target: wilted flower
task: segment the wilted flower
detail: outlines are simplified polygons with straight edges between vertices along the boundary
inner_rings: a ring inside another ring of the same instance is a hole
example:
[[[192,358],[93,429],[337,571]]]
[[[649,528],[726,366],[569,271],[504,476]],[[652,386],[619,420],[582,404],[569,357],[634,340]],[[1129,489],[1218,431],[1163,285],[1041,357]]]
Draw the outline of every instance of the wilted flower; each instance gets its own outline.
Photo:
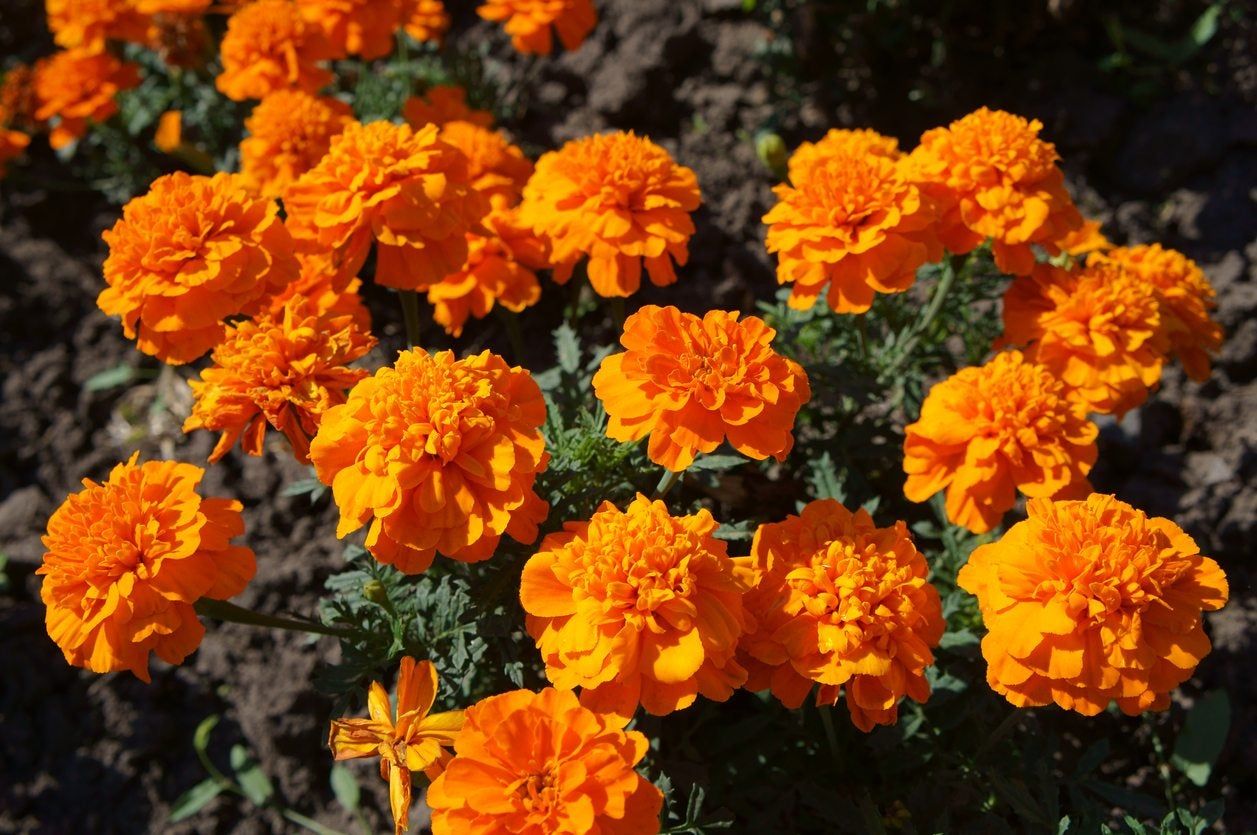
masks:
[[[817,142],[802,142],[789,158],[788,167],[790,180],[796,184],[805,182],[813,169],[834,157],[847,159],[855,157],[876,156],[895,161],[903,156],[896,139],[885,136],[871,129],[831,129]]]
[[[1110,496],[1094,494],[1084,501],[1030,500],[1027,519],[1013,526],[1000,541],[976,548],[957,578],[960,587],[976,595],[988,633],[981,642],[990,686],[1018,708],[1051,704],[1093,716],[1113,702],[1127,715],[1169,707],[1169,692],[1187,679],[1212,647],[1203,627],[1201,613],[1221,608],[1228,599],[1228,583],[1216,561],[1200,555],[1196,543],[1170,520],[1150,516]]]
[[[652,461],[672,471],[685,470],[699,453],[711,452],[726,439],[734,448],[757,461],[771,456],[781,461],[794,445],[792,431],[796,414],[811,394],[806,374],[798,364],[776,353],[770,345],[776,332],[755,316],[739,320],[738,312],[708,311],[702,318],[668,307],[645,306],[628,318],[620,341],[627,351],[606,357],[592,380],[595,392],[608,414],[607,436],[619,441],[633,442],[649,435],[648,455]]]
[[[439,42],[450,25],[450,19],[441,0],[404,0],[402,19],[406,33],[416,40],[422,42]]]
[[[204,18],[198,14],[172,14],[162,13],[152,17],[147,39],[148,47],[156,52],[167,66],[183,69],[200,69],[204,67],[212,46],[211,37]]]
[[[549,462],[540,428],[547,413],[541,391],[528,372],[487,351],[458,361],[449,350],[433,356],[419,349],[400,353],[394,368],[385,367],[355,385],[346,404],[327,410],[309,452],[320,480],[331,487],[341,515],[336,534],[341,538],[370,522],[365,546],[377,559],[410,574],[427,570],[436,553],[470,563],[490,557],[504,533],[525,544],[534,541],[548,507],[532,490],[536,478]]]
[[[326,155],[332,140],[353,119],[352,108],[337,99],[316,96],[297,90],[282,90],[269,95],[260,102],[245,121],[246,137],[240,144],[241,173],[248,186],[265,197],[276,197],[303,174],[312,168]]]
[[[817,705],[835,705],[843,688],[853,723],[866,733],[878,724],[893,724],[897,719],[899,702],[905,695],[924,703],[931,691],[924,674],[945,628],[938,592],[927,581],[928,565],[915,547],[904,523],[879,529],[865,510],[850,511],[833,498],[809,502],[798,516],[790,516],[783,522],[761,525],[756,533],[746,567],[750,585],[743,602],[756,628],[742,637],[739,655],[750,671],[748,690],[768,689],[789,708],[799,708],[817,682]]]
[[[953,253],[966,253],[990,238],[997,267],[1005,272],[1020,275],[1028,274],[1036,264],[1032,245],[1039,245],[1055,255],[1059,241],[1083,222],[1065,188],[1055,146],[1039,138],[1043,123],[983,107],[946,127],[928,130],[907,159],[910,172],[944,208],[939,233],[945,247]]]
[[[1088,494],[1090,487],[1087,476],[1097,457],[1097,427],[1087,419],[1087,405],[1069,396],[1065,385],[1043,367],[1026,361],[1017,350],[999,354],[984,366],[966,368],[932,387],[922,406],[920,420],[906,428],[904,469],[908,476],[904,491],[910,501],[922,502],[946,488],[946,514],[951,521],[979,534],[994,528],[1015,502],[1017,491],[1031,497],[1069,498]]]
[[[1046,367],[1095,412],[1122,414],[1144,402],[1150,388],[1158,383],[1168,345],[1154,285],[1112,262],[1102,261],[1069,271],[1042,263],[1030,275],[1018,278],[1004,294],[1004,343],[1023,346],[1028,359]]]
[[[432,124],[415,132],[409,126],[377,121],[366,126],[353,121],[332,141],[328,155],[287,189],[284,196],[288,227],[301,242],[333,253],[348,274],[355,276],[367,257],[373,241],[377,242],[376,283],[401,289],[426,289],[463,265],[467,256],[466,233],[478,230],[489,203],[469,182],[467,157],[438,138],[438,128]]]
[[[45,0],[48,25],[57,45],[65,49],[79,49],[92,53],[104,51],[107,41],[114,40],[142,43],[146,42],[149,23],[148,17],[138,9],[132,0]]]
[[[593,710],[629,719],[640,705],[649,713],[660,716],[690,706],[699,694],[723,702],[745,681],[746,672],[734,659],[738,637],[748,626],[726,544],[713,536],[717,524],[707,509],[690,516],[672,517],[662,501],[651,501],[639,494],[624,512],[606,501],[588,522],[567,522],[562,531],[548,535],[523,569],[520,594],[530,635],[536,640],[550,681],[562,689],[583,688],[582,702]]]
[[[486,111],[473,109],[467,104],[466,92],[463,88],[453,85],[435,85],[419,96],[412,96],[404,102],[402,112],[405,119],[412,127],[419,129],[429,124],[444,125],[450,122],[459,121],[468,122],[488,129],[493,123],[493,115]]]
[[[381,777],[389,783],[390,805],[397,835],[408,830],[412,772],[422,771],[431,779],[436,779],[451,759],[451,750],[464,724],[464,712],[460,710],[438,713],[431,712],[437,694],[439,681],[435,666],[429,661],[415,662],[414,658],[405,655],[401,661],[398,675],[396,710],[392,709],[387,691],[379,681],[372,682],[368,695],[368,718],[344,718],[332,721],[328,743],[337,761],[379,756]]]
[[[48,632],[70,664],[101,673],[128,669],[145,682],[150,681],[148,666],[150,652],[171,664],[178,664],[198,647],[205,631],[193,607],[203,596],[222,601],[242,591],[255,572],[255,557],[249,548],[229,544],[231,539],[243,533],[242,505],[233,499],[203,498],[195,491],[205,471],[189,464],[161,460],[137,464],[138,454],[113,469],[104,485],[84,478],[84,490],[70,495],[49,520],[42,566],[35,572],[44,576],[41,591]]]
[[[305,19],[322,30],[336,57],[355,55],[367,60],[383,57],[394,49],[394,33],[403,25],[404,0],[294,0]]]
[[[673,262],[684,266],[688,259],[688,242],[695,229],[690,215],[702,202],[695,172],[674,162],[668,152],[646,138],[621,132],[592,136],[567,142],[560,150],[544,154],[537,163],[536,172],[525,187],[520,219],[551,241],[556,282],[566,283],[579,259],[588,256],[588,276],[595,291],[601,296],[629,296],[640,287],[643,263],[653,285],[664,286],[677,281]]]
[[[333,56],[333,50],[319,28],[305,21],[298,7],[290,0],[257,0],[239,6],[228,19],[226,32],[220,46],[223,69],[216,79],[216,86],[224,95],[235,100],[262,99],[275,91],[295,89],[313,93],[332,81],[333,75],[318,63]]]
[[[464,726],[455,742],[455,757],[428,790],[427,801],[432,810],[433,835],[497,835],[501,833],[597,833],[604,835],[652,835],[660,831],[659,815],[663,800],[661,791],[634,770],[650,746],[641,732],[623,730],[625,722],[595,714],[583,707],[571,693],[548,688],[538,693],[518,690],[489,697],[466,710]]]
[[[487,197],[494,208],[507,208],[517,205],[525,186],[534,169],[533,163],[525,157],[520,149],[508,141],[500,132],[465,121],[453,121],[442,124],[439,135],[442,141],[462,152],[468,158],[468,178],[470,185]]]
[[[86,134],[88,122],[103,122],[119,111],[115,98],[118,92],[135,86],[140,82],[137,67],[133,64],[120,61],[107,52],[94,53],[83,50],[69,50],[56,53],[38,62],[35,69],[34,87],[37,104],[35,118],[41,122],[54,121],[49,140],[53,148],[62,148]]]
[[[513,47],[521,53],[549,55],[553,49],[552,26],[566,50],[577,50],[597,23],[597,15],[592,0],[485,0],[476,12],[484,19],[503,23],[506,34],[511,35]]]
[[[211,178],[178,172],[155,179],[147,193],[125,204],[122,219],[102,235],[110,250],[103,269],[107,286],[96,301],[105,314],[121,316],[126,337],[136,340],[138,349],[174,365],[199,358],[223,338],[222,321],[237,315],[251,316],[265,309],[269,297],[297,278],[298,268],[292,241],[280,220],[275,202],[253,197],[235,175],[220,173]]]
[[[835,312],[856,313],[869,310],[876,292],[899,293],[911,287],[922,264],[940,259],[944,253],[934,228],[937,217],[933,205],[906,176],[902,165],[886,156],[858,150],[858,142],[845,150],[835,149],[809,164],[795,165],[798,177],[773,189],[779,201],[765,216],[768,252],[778,255],[777,279],[780,284],[792,284],[789,305],[801,309],[809,309],[828,284],[827,302]]]
[[[1081,225],[1067,234],[1055,243],[1059,250],[1071,256],[1079,256],[1111,249],[1113,245],[1102,232],[1100,220],[1084,220]]]

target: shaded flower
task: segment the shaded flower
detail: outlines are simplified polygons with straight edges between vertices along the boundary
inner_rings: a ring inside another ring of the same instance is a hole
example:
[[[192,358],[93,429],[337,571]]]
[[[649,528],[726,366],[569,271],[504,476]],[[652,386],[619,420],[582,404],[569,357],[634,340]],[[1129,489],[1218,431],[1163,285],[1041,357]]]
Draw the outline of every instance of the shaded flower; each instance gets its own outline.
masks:
[[[1111,249],[1113,245],[1102,232],[1100,220],[1084,220],[1080,226],[1065,235],[1056,244],[1060,251],[1072,256],[1079,256]]]
[[[602,833],[606,835],[651,835],[660,831],[661,791],[634,770],[650,746],[642,733],[624,729],[624,722],[587,711],[571,693],[548,688],[539,693],[517,690],[489,697],[466,710],[464,726],[455,742],[455,757],[428,790],[427,801],[432,810],[433,835],[496,835],[500,833]]]
[[[578,49],[597,23],[597,13],[591,0],[485,0],[476,12],[482,18],[503,24],[506,34],[511,35],[513,48],[524,54],[550,54],[553,49],[552,27],[565,49],[571,51]]]
[[[103,122],[118,112],[116,96],[119,91],[135,87],[139,82],[138,68],[133,64],[120,61],[108,53],[93,53],[82,50],[61,51],[38,62],[35,68],[34,86],[37,103],[35,118],[43,123],[54,119],[49,141],[53,148],[62,148],[86,134],[89,122]]]
[[[273,314],[280,314],[288,301],[295,297],[302,297],[312,304],[315,311],[320,315],[349,316],[363,333],[371,332],[371,316],[360,295],[362,283],[359,278],[350,278],[337,268],[327,256],[316,254],[298,253],[297,257],[300,267],[299,277],[272,297],[267,310]]]
[[[0,126],[20,130],[28,133],[36,127],[35,111],[39,108],[34,83],[35,73],[31,66],[18,63],[5,70],[0,81]]]
[[[246,136],[240,144],[241,173],[248,186],[265,197],[277,197],[298,178],[312,168],[326,155],[332,140],[353,118],[352,109],[345,103],[333,98],[314,96],[299,90],[282,90],[270,94],[259,103],[245,121]]]
[[[465,121],[453,121],[442,124],[439,135],[442,141],[462,152],[468,158],[468,179],[471,186],[482,193],[495,208],[508,208],[517,204],[534,167],[518,147],[510,143],[502,133]]]
[[[394,34],[403,24],[404,0],[295,0],[304,18],[322,30],[336,57],[356,55],[367,61],[387,55],[394,49]]]
[[[464,724],[464,712],[460,710],[438,713],[431,712],[438,690],[438,675],[431,661],[415,662],[414,658],[405,655],[401,661],[398,676],[396,709],[392,711],[388,694],[380,682],[372,682],[368,695],[368,718],[342,718],[331,722],[329,745],[336,761],[379,756],[381,778],[389,782],[389,797],[396,835],[408,830],[411,801],[411,772],[423,771],[430,779],[436,779],[451,759],[450,752]]]
[[[223,69],[215,80],[216,88],[229,98],[239,101],[264,98],[276,91],[294,89],[314,93],[331,82],[334,76],[318,63],[335,56],[331,46],[317,26],[306,22],[297,5],[289,0],[258,0],[237,7],[228,19],[226,32],[219,47]]]
[[[958,574],[958,586],[976,595],[988,633],[981,642],[990,686],[1018,708],[1054,704],[1085,715],[1095,715],[1114,702],[1127,715],[1169,707],[1169,692],[1187,679],[1212,646],[1202,627],[1202,611],[1221,609],[1228,597],[1227,579],[1215,561],[1200,555],[1196,543],[1170,520],[1150,516],[1110,496],[1094,494],[1084,501],[1030,500],[1027,519],[1013,526],[1000,541],[978,547]]]
[[[798,364],[774,352],[771,344],[776,332],[755,316],[739,320],[740,313],[712,310],[700,318],[671,307],[646,305],[628,318],[620,342],[628,350],[605,358],[593,379],[594,391],[609,415],[607,435],[616,441],[633,442],[649,435],[648,456],[652,461],[677,473],[689,467],[698,453],[709,453],[726,440],[738,451],[754,459],[784,459],[792,447],[795,416],[811,394],[806,374]]]
[[[6,163],[21,156],[29,145],[30,137],[26,134],[19,131],[14,131],[0,126],[0,179],[6,174]]]
[[[588,522],[567,522],[562,531],[548,535],[523,569],[520,594],[529,632],[540,650],[549,680],[561,689],[583,688],[581,701],[591,709],[628,720],[640,704],[649,714],[662,715],[691,706],[699,694],[723,702],[746,680],[746,672],[734,659],[738,637],[748,626],[726,543],[713,536],[717,524],[707,509],[690,516],[672,517],[662,501],[651,501],[639,494],[624,511],[605,501]]]
[[[171,364],[187,363],[199,357],[223,339],[222,321],[238,315],[251,316],[265,309],[269,297],[297,278],[299,267],[275,202],[251,196],[237,176],[221,173],[209,178],[178,172],[155,179],[147,193],[125,204],[122,219],[102,235],[110,250],[103,269],[107,285],[96,301],[105,314],[121,316],[125,336],[136,340],[138,349]]]
[[[198,14],[183,14],[161,13],[152,17],[147,39],[148,47],[156,52],[167,66],[198,71],[205,66],[213,45],[209,31],[202,16]]]
[[[420,349],[400,353],[395,366],[382,368],[353,387],[347,403],[327,410],[309,452],[320,480],[331,487],[341,515],[336,534],[341,538],[369,523],[365,547],[379,560],[409,574],[427,570],[437,552],[466,563],[490,558],[503,533],[525,544],[534,541],[548,507],[532,490],[536,477],[549,462],[540,428],[547,413],[541,391],[525,369],[508,366],[502,358],[487,351],[458,361],[449,350],[432,356]]]
[[[555,281],[566,284],[580,258],[588,257],[588,276],[595,291],[601,296],[629,296],[640,287],[643,263],[652,283],[661,287],[676,282],[674,263],[684,265],[688,260],[688,241],[695,231],[691,215],[702,202],[695,172],[674,162],[668,152],[646,138],[619,131],[570,141],[557,151],[544,154],[537,163],[535,173],[526,186],[519,218],[551,241]]]
[[[107,41],[114,40],[141,43],[146,42],[149,23],[148,17],[130,0],[45,0],[48,25],[57,45],[65,49],[81,49],[91,54],[104,51]]]
[[[405,101],[402,109],[403,117],[413,127],[418,129],[430,124],[441,126],[454,121],[468,122],[484,128],[490,127],[494,121],[492,113],[471,108],[467,103],[466,92],[463,88],[455,85],[435,85],[419,96],[412,96]]]
[[[1097,457],[1097,427],[1087,419],[1087,405],[1069,396],[1066,386],[1043,367],[1026,361],[1017,350],[998,354],[984,366],[966,368],[932,387],[923,404],[919,421],[906,427],[904,469],[908,476],[903,492],[910,501],[922,502],[946,488],[946,510],[949,520],[979,534],[992,529],[1015,504],[1017,491],[1031,497],[1068,498],[1085,495],[1091,490],[1087,477]]]
[[[750,585],[743,602],[756,627],[741,638],[739,657],[750,671],[748,690],[770,689],[786,707],[798,708],[817,683],[816,705],[835,705],[844,689],[853,723],[863,731],[897,721],[898,703],[905,695],[924,703],[931,691],[924,674],[945,629],[938,592],[927,582],[928,565],[913,543],[904,522],[878,529],[865,509],[853,513],[833,498],[809,502],[798,515],[758,527],[745,568]]]
[[[195,491],[205,472],[194,465],[169,461],[137,462],[138,454],[114,468],[104,485],[84,478],[84,490],[70,495],[53,514],[42,542],[47,550],[36,573],[44,576],[40,594],[46,608],[47,631],[70,664],[101,673],[128,670],[147,683],[150,652],[170,664],[179,664],[198,647],[205,631],[193,608],[201,597],[224,600],[240,593],[256,571],[253,551],[229,542],[244,532],[241,503],[235,500],[202,497]]]
[[[790,157],[788,163],[789,179],[796,184],[806,181],[812,170],[832,157],[849,158],[869,155],[882,157],[894,161],[903,156],[897,140],[870,129],[831,129],[818,142],[802,142]]]
[[[450,19],[441,0],[404,0],[402,19],[406,33],[419,42],[440,42],[444,34],[450,28]]]

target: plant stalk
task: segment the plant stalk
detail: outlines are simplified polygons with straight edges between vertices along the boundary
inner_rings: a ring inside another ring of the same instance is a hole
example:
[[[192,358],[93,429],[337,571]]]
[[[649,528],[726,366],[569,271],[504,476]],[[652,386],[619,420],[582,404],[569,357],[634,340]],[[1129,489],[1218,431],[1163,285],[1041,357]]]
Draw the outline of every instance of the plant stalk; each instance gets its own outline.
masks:
[[[676,471],[666,470],[658,484],[654,492],[653,499],[658,500],[663,499],[674,486],[679,482],[685,471]]]
[[[409,348],[417,348],[420,343],[420,322],[418,296],[415,290],[400,290],[399,295],[403,313],[404,322]]]
[[[351,632],[311,621],[304,621],[259,613],[225,601],[203,598],[197,601],[194,608],[199,615],[221,621],[239,623],[254,626],[345,638],[353,637]]]

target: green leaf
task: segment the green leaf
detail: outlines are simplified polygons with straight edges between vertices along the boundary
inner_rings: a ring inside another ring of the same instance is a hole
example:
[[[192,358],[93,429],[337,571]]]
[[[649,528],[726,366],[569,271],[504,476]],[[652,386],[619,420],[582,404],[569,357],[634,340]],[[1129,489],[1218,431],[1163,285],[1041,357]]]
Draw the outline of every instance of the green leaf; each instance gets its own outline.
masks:
[[[256,805],[261,806],[265,805],[274,794],[273,786],[267,776],[245,748],[240,745],[236,745],[231,748],[230,755],[230,762],[242,789],[247,797]]]
[[[1088,748],[1079,759],[1074,771],[1074,778],[1086,777],[1103,763],[1110,753],[1110,746],[1108,740],[1102,738]]]
[[[687,470],[694,472],[709,471],[723,471],[747,463],[747,459],[737,455],[699,455]]]
[[[1223,3],[1215,3],[1203,12],[1191,27],[1188,38],[1191,43],[1197,50],[1207,44],[1214,36],[1218,29],[1218,21],[1223,7]]]
[[[579,339],[576,332],[565,322],[554,333],[554,338],[558,365],[566,374],[574,374],[580,370],[581,349]]]
[[[940,649],[955,650],[975,646],[981,642],[979,638],[973,631],[966,629],[954,630],[945,632],[940,640],[939,645]]]
[[[95,374],[84,383],[84,390],[90,392],[98,392],[126,386],[138,380],[152,379],[155,375],[150,369],[140,369],[125,363]]]
[[[358,809],[360,801],[360,788],[357,780],[351,771],[343,765],[337,764],[332,767],[330,777],[330,784],[337,802],[348,812],[353,813]]]
[[[1207,694],[1196,703],[1188,714],[1185,724],[1176,741],[1171,761],[1194,785],[1203,786],[1208,783],[1213,767],[1225,743],[1231,720],[1231,710],[1226,690],[1216,690]]]
[[[811,460],[809,479],[814,498],[819,499],[833,499],[844,503],[846,496],[843,479],[833,461],[830,453],[825,452],[819,458]]]
[[[178,798],[172,806],[169,821],[175,823],[195,815],[224,790],[224,786],[211,778],[194,786]]]
[[[207,754],[210,737],[214,729],[220,720],[220,715],[210,715],[203,720],[197,727],[194,733],[193,740],[194,749],[201,754]]]

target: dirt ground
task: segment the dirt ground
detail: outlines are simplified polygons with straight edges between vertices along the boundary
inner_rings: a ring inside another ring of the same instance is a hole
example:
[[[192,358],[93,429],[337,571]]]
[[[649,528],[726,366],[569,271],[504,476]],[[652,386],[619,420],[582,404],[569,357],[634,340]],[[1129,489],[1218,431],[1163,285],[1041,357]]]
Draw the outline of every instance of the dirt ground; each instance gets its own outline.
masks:
[[[1146,407],[1104,428],[1096,487],[1181,523],[1229,572],[1233,601],[1209,621],[1217,649],[1200,668],[1194,688],[1227,687],[1236,715],[1222,767],[1238,776],[1227,799],[1229,830],[1257,828],[1257,745],[1240,733],[1256,719],[1252,544],[1257,541],[1257,212],[1257,75],[1252,24],[1228,23],[1189,65],[1106,72],[1098,64],[1112,49],[1098,20],[1088,19],[1083,3],[1066,3],[1060,19],[1047,13],[1047,1],[1008,3],[1007,19],[973,21],[955,12],[944,22],[903,12],[893,31],[865,32],[870,21],[853,12],[839,40],[805,14],[789,33],[801,49],[788,67],[773,56],[783,33],[733,0],[601,0],[602,22],[584,49],[532,66],[526,112],[507,128],[536,149],[608,127],[648,133],[698,173],[705,197],[690,265],[673,291],[649,290],[633,302],[667,299],[750,309],[776,289],[759,219],[770,205],[772,177],[755,156],[753,137],[766,128],[780,132],[791,146],[832,126],[870,126],[912,145],[920,131],[985,104],[1039,117],[1058,147],[1078,201],[1117,242],[1159,241],[1199,260],[1216,288],[1227,343],[1208,382],[1195,385],[1174,366]],[[86,392],[85,380],[136,355],[118,327],[95,308],[103,249],[99,236],[118,211],[93,195],[5,184],[0,216],[0,551],[7,555],[9,587],[0,604],[0,832],[274,832],[290,827],[274,813],[246,811],[237,798],[222,795],[191,821],[168,826],[170,802],[205,776],[192,748],[192,730],[207,714],[222,714],[212,754],[224,763],[229,746],[242,741],[254,752],[287,804],[331,827],[351,831],[354,824],[332,799],[324,731],[331,706],[309,684],[318,663],[336,650],[329,642],[232,626],[213,628],[199,651],[180,668],[156,664],[151,686],[125,674],[95,676],[67,666],[45,633],[35,570],[42,553],[39,538],[48,515],[83,476],[100,477],[129,454],[143,392]],[[341,564],[330,507],[279,494],[305,472],[279,455],[260,460],[233,455],[208,471],[206,493],[239,497],[246,503],[248,539],[259,555],[258,575],[238,602],[269,612],[312,612],[324,579]],[[154,425],[142,451],[203,463],[212,443],[206,432],[184,439],[169,426]],[[6,5],[0,47],[17,50],[39,7],[25,0]],[[542,364],[560,300],[551,296],[523,320]],[[399,343],[395,314],[372,301],[387,342]],[[496,55],[508,54],[493,28],[472,22],[461,37],[494,39]],[[501,72],[524,72],[526,61],[509,57]],[[363,789],[383,797],[365,765]],[[840,12],[865,3],[816,3]],[[938,33],[945,35],[946,58],[936,61]]]

